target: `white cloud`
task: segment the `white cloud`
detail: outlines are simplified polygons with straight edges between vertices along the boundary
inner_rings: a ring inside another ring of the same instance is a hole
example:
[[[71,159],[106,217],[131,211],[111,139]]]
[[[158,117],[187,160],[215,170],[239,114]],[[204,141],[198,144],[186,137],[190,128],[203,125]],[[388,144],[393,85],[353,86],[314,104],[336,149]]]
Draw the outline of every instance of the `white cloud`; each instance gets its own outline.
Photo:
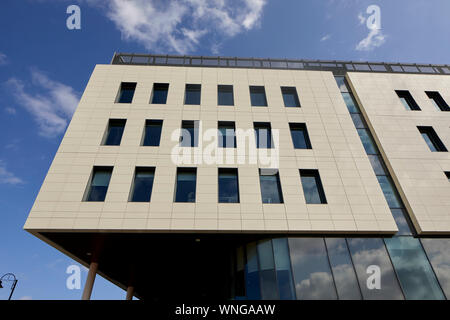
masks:
[[[356,47],[356,50],[361,51],[370,51],[380,46],[385,43],[386,39],[386,36],[382,33],[381,29],[371,29],[369,33],[366,38],[365,38],[358,43]]]
[[[7,170],[5,162],[2,160],[0,160],[0,184],[13,184],[11,185],[23,184],[24,182],[23,180],[16,176],[11,172]]]
[[[8,60],[6,55],[0,52],[0,65],[4,65],[7,64]]]
[[[64,132],[69,119],[72,115],[78,103],[79,97],[71,87],[50,79],[43,73],[38,70],[32,70],[31,73],[33,88],[41,93],[34,94],[28,93],[23,82],[15,78],[11,78],[7,82],[12,89],[12,91],[18,103],[31,113],[39,126],[39,133],[46,137],[53,137]]]
[[[17,112],[15,108],[9,107],[5,107],[5,109],[4,109],[6,113],[13,115],[15,115]]]
[[[321,42],[329,40],[331,37],[331,35],[329,34],[327,34],[323,36],[320,40]]]
[[[364,17],[362,13],[359,13],[358,16],[359,23],[362,25],[365,23],[366,19],[366,17]]]
[[[232,37],[242,32],[253,29],[259,25],[266,0],[181,0],[166,2],[151,0],[113,0],[109,1],[103,0],[86,0],[88,4],[96,5],[106,12],[106,16],[115,24],[124,39],[138,42],[148,50],[166,50],[182,54],[195,50],[199,44],[201,39],[209,35],[215,38],[212,42],[217,42],[224,37]]]

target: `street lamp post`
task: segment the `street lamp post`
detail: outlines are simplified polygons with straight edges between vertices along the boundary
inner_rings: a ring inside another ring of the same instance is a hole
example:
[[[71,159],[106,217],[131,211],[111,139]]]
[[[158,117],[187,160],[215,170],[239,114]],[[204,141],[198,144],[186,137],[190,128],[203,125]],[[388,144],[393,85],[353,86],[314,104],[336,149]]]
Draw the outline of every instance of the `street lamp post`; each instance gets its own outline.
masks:
[[[8,300],[11,300],[14,290],[18,281],[13,273],[5,273],[0,279],[0,288],[3,288],[3,281],[10,281],[12,282],[10,295],[9,296]]]

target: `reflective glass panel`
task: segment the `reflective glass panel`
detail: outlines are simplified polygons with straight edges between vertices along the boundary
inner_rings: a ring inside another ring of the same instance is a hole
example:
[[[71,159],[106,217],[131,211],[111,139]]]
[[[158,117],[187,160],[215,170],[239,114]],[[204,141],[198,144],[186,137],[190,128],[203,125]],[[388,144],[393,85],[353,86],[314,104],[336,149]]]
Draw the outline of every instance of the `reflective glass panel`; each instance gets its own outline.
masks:
[[[255,242],[247,244],[246,248],[247,256],[247,261],[245,270],[246,272],[245,281],[246,279],[246,290],[247,298],[251,300],[260,300],[261,298],[260,283],[259,272],[257,251]]]
[[[183,147],[197,147],[198,145],[198,121],[185,120],[181,122],[183,123],[182,124],[180,142],[180,146]]]
[[[218,146],[224,148],[234,148],[236,147],[236,143],[235,126],[234,122],[222,122],[222,121],[218,123],[218,135],[219,133],[218,142]]]
[[[110,119],[108,125],[107,133],[106,138],[104,142],[104,145],[120,145],[126,122],[126,120],[124,119]]]
[[[450,239],[421,239],[422,244],[431,263],[435,273],[439,281],[440,285],[448,299],[450,299]]]
[[[385,239],[386,245],[406,298],[409,300],[443,300],[445,298],[440,288],[430,264],[424,252],[418,239],[411,237],[394,237]]]
[[[279,299],[276,276],[274,258],[273,253],[272,244],[271,240],[264,240],[258,242],[257,248],[259,260],[261,288],[261,293],[262,299],[266,299],[270,300]]]
[[[385,247],[383,240],[378,238],[348,238],[347,241],[350,250],[360,286],[364,299],[371,300],[403,300],[404,298]]]
[[[403,207],[400,199],[397,193],[394,188],[391,178],[386,176],[377,176],[377,178],[390,208],[401,208]]]
[[[132,102],[136,86],[136,83],[132,83],[123,82],[121,85],[117,99],[116,103],[130,103]]]
[[[273,245],[274,257],[276,269],[278,288],[281,301],[282,300],[295,300],[295,291],[292,278],[291,267],[287,238],[277,238],[272,240]]]
[[[411,228],[409,224],[406,219],[407,214],[405,209],[390,209],[396,223],[399,230],[396,235],[411,235]]]
[[[388,174],[381,159],[379,155],[368,155],[370,162],[374,171],[376,175],[386,175]]]
[[[350,113],[359,113],[359,110],[356,105],[351,94],[352,93],[342,93],[343,98]]]
[[[295,284],[297,299],[302,300],[337,299],[336,290],[334,286],[333,280],[323,238],[289,238],[289,245]]]
[[[255,136],[256,140],[256,144],[257,148],[272,148],[272,138],[271,127],[269,123],[254,123]]]
[[[291,123],[289,124],[294,147],[296,149],[311,149],[311,145],[309,137],[306,126],[306,124],[302,123]]]
[[[367,129],[357,129],[357,131],[363,144],[365,150],[367,154],[377,154],[377,149],[370,135],[369,134]]]
[[[306,204],[327,204],[326,200],[325,195],[320,178],[318,170],[300,170],[301,182],[305,198]]]
[[[348,249],[346,241],[344,238],[325,238],[329,258],[339,299],[344,300],[358,300],[362,299],[361,293],[358,282]]]

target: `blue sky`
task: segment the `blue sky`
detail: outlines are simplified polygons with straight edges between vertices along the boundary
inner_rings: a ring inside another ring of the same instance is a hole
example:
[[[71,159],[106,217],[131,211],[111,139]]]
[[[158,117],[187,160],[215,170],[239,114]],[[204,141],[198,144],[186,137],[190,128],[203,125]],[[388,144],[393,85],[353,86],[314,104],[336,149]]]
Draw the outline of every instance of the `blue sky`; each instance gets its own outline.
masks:
[[[20,299],[80,299],[81,290],[67,290],[66,285],[66,268],[75,262],[26,232],[22,228],[70,119],[95,64],[109,63],[114,52],[158,53],[286,58],[386,61],[391,62],[450,63],[450,18],[450,1],[446,0],[369,0],[306,0],[302,1],[238,0],[205,1],[201,0],[158,1],[128,0],[2,0],[0,14],[0,210],[1,217],[0,248],[0,273],[13,272],[20,279],[13,298]],[[93,293],[93,299],[124,299],[125,292],[98,276]],[[69,30],[66,26],[66,8],[74,3],[81,8],[81,30]],[[366,26],[369,5],[378,5],[381,11],[381,29],[371,30]],[[0,289],[0,299],[5,299],[9,293],[6,289]]]

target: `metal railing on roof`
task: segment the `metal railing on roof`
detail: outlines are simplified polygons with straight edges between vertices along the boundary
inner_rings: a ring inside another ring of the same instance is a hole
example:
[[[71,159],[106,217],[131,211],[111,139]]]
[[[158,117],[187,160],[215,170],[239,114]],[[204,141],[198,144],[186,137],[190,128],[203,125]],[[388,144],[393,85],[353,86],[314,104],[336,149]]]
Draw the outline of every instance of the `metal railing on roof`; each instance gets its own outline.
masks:
[[[450,74],[450,65],[426,64],[421,64],[373,62],[340,61],[332,60],[306,60],[258,58],[219,57],[194,56],[141,54],[121,53],[115,53],[112,60],[111,64],[116,65],[152,65],[175,66],[206,67],[233,68],[250,68],[273,69],[314,70],[331,71],[337,74],[344,74],[347,72],[364,72],[399,73],[428,74]]]

